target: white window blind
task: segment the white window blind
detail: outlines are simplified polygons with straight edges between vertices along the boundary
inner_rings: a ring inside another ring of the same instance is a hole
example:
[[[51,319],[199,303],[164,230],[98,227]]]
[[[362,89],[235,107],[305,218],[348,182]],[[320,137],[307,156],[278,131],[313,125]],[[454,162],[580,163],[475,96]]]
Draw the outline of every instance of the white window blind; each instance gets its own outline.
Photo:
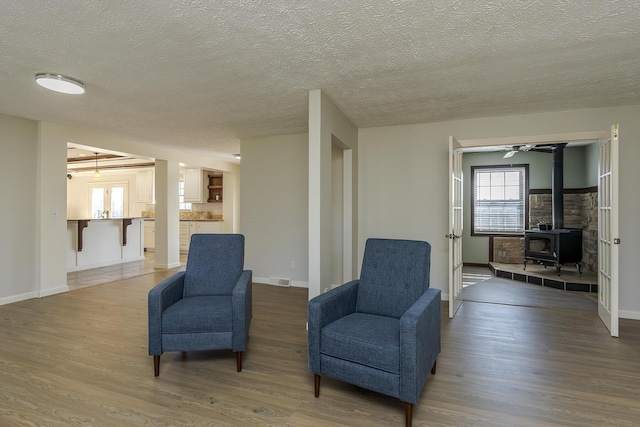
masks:
[[[525,185],[525,167],[506,167],[480,168],[474,169],[473,207],[474,211],[474,233],[511,233],[522,232],[525,227],[525,196],[526,192]]]

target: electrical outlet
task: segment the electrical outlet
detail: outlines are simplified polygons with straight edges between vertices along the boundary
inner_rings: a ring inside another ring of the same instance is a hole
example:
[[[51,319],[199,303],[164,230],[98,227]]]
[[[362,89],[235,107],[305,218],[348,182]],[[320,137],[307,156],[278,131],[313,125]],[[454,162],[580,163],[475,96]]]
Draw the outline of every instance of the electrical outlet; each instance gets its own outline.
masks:
[[[296,264],[295,261],[291,261],[291,269],[295,269],[296,268]]]
[[[251,213],[251,217],[256,218],[257,216],[257,211],[255,210],[254,209]]]

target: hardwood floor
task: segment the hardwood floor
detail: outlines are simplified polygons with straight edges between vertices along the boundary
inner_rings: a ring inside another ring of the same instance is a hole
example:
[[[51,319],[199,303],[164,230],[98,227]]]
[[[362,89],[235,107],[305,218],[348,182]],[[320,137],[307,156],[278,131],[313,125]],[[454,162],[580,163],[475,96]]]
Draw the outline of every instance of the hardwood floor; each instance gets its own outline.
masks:
[[[95,268],[74,272],[67,273],[67,283],[69,290],[73,290],[89,286],[93,286],[148,274],[155,272],[154,263],[155,265],[155,252],[151,251],[145,251],[143,261],[136,261],[104,267]],[[180,261],[183,268],[186,264],[187,254],[180,254]]]
[[[249,343],[241,374],[236,372],[234,353],[225,351],[165,353],[162,358],[160,376],[154,379],[152,358],[147,353],[147,290],[176,270],[155,272],[98,286],[86,287],[58,295],[0,306],[0,426],[347,426],[404,426],[404,405],[398,400],[323,377],[320,399],[313,398],[313,377],[307,370],[306,312],[307,290],[254,284],[254,312]],[[621,339],[611,338],[595,313],[575,310],[561,310],[469,302],[464,302],[455,319],[442,318],[442,352],[438,360],[438,373],[430,378],[414,411],[414,426],[636,426],[640,422],[640,321],[621,320]]]

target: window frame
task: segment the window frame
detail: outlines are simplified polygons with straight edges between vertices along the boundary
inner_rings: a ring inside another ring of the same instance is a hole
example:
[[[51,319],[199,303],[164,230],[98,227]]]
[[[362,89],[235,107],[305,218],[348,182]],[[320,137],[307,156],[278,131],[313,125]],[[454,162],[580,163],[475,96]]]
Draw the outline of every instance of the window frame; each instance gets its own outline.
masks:
[[[524,235],[524,230],[528,229],[529,217],[529,164],[496,164],[490,165],[471,166],[470,181],[470,236],[519,236]],[[476,193],[475,189],[476,179],[476,170],[486,170],[488,169],[524,169],[523,189],[524,207],[524,215],[523,230],[514,232],[504,231],[475,231],[475,215]]]
[[[191,211],[193,206],[192,202],[185,202],[184,199],[185,187],[185,183],[184,179],[180,179],[179,182],[178,190],[179,202],[179,210],[182,211]]]

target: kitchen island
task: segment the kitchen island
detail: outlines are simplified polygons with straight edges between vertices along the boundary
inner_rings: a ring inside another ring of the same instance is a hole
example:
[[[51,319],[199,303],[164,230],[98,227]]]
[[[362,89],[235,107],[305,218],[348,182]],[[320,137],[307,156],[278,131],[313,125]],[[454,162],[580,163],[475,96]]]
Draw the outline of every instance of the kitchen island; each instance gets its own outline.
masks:
[[[101,267],[144,259],[143,234],[143,218],[137,217],[133,218],[83,219],[67,219],[67,272],[79,271],[92,268]]]

